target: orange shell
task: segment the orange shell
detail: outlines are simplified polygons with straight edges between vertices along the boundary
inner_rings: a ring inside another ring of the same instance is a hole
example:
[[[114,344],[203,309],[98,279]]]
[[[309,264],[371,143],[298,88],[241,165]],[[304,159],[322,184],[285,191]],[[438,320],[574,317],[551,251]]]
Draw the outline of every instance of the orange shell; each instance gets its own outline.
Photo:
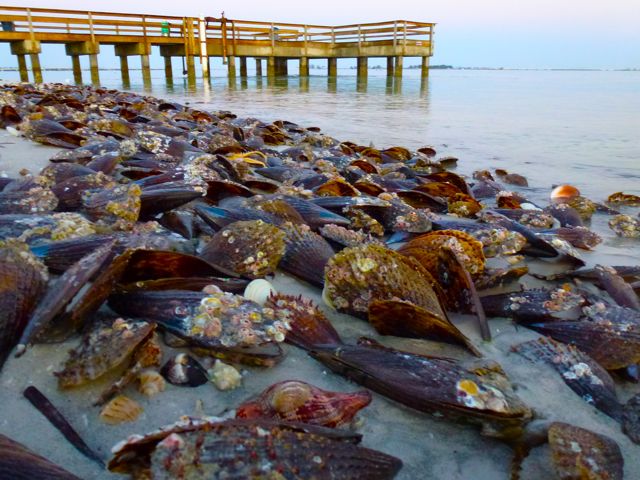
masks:
[[[471,275],[477,275],[482,273],[484,269],[485,258],[482,243],[477,240],[470,235],[464,232],[456,230],[440,230],[433,231],[415,238],[403,246],[399,252],[417,259],[429,272],[433,273],[437,262],[439,248],[452,238],[456,241],[460,248],[456,248],[460,255],[460,259]],[[424,251],[420,254],[417,249]]]
[[[580,196],[580,191],[575,187],[571,185],[565,184],[564,185],[560,185],[553,189],[550,195],[551,200],[569,200],[574,198]]]
[[[123,395],[119,395],[111,400],[109,403],[104,406],[100,413],[100,417],[103,422],[111,425],[115,425],[126,422],[132,422],[136,420],[143,410],[141,406],[135,401]]]
[[[330,427],[338,427],[350,422],[359,410],[367,406],[371,401],[371,394],[365,390],[349,393],[327,391],[301,381],[291,380],[277,383],[264,390],[257,398],[245,402],[236,409],[236,418],[269,418],[295,422],[299,422]]]

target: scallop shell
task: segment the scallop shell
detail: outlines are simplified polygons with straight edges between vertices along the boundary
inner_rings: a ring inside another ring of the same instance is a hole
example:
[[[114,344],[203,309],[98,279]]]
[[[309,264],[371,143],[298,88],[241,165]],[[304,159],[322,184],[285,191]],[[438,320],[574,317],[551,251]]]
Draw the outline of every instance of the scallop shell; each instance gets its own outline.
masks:
[[[105,424],[114,425],[135,421],[143,411],[142,407],[135,401],[123,395],[119,395],[113,399],[103,407],[100,413],[100,418]]]
[[[588,403],[594,406],[616,420],[620,420],[622,412],[621,407],[616,395],[614,382],[608,372],[593,359],[572,345],[566,345],[546,337],[541,337],[536,340],[528,341],[512,347],[513,351],[533,362],[545,363],[555,369],[569,387]]]
[[[334,252],[330,244],[322,237],[318,234],[314,232],[305,224],[295,224],[287,222],[279,227],[286,232],[286,249],[285,254],[280,263],[280,267],[287,272],[313,284],[317,286],[322,286],[323,282],[323,272],[328,261],[333,256]]]
[[[260,220],[235,222],[221,229],[207,244],[200,255],[204,259],[240,275],[250,278],[261,278],[274,272],[285,253],[285,233],[275,226]]]
[[[623,307],[599,305],[597,304],[592,307],[585,307],[585,311],[589,312],[589,317],[576,321],[555,321],[526,325],[536,331],[549,336],[561,342],[573,344],[590,356],[606,369],[610,370],[623,368],[640,362],[640,314],[635,310]]]
[[[69,356],[65,363],[63,370],[54,373],[58,378],[59,388],[67,388],[82,385],[98,378],[125,362],[140,344],[151,336],[155,328],[155,324],[139,321],[126,321],[120,318],[105,326],[99,326],[85,335],[79,348],[70,351]]]
[[[438,230],[416,237],[402,247],[399,252],[403,254],[414,258],[427,270],[433,275],[436,269],[439,249],[445,245],[453,251],[471,275],[480,275],[484,269],[485,260],[482,243],[481,243],[469,234],[458,230]]]
[[[366,407],[371,401],[372,397],[368,391],[364,390],[351,393],[334,392],[321,389],[311,384],[294,380],[288,380],[271,385],[254,399],[242,403],[236,410],[236,418],[269,418],[286,421],[318,425],[335,428],[349,423],[361,409]]]
[[[560,480],[592,479],[597,480],[623,480],[623,473],[624,461],[619,446],[613,439],[582,428],[559,422],[554,422],[549,429],[548,436],[552,460],[557,475]]]
[[[441,319],[447,318],[433,289],[430,274],[415,261],[385,247],[374,244],[368,244],[363,246],[347,248],[331,258],[325,270],[325,286],[322,297],[339,311],[348,313],[366,319],[371,302],[377,300],[403,300],[422,308]]]
[[[160,373],[152,370],[144,370],[138,376],[139,383],[138,388],[139,392],[146,396],[151,397],[157,395],[166,389],[166,382]]]
[[[45,290],[48,278],[46,268],[34,255],[30,253],[27,246],[17,244],[6,244],[0,247],[0,310],[2,314],[0,318],[0,368],[13,347],[20,337],[40,297]]]

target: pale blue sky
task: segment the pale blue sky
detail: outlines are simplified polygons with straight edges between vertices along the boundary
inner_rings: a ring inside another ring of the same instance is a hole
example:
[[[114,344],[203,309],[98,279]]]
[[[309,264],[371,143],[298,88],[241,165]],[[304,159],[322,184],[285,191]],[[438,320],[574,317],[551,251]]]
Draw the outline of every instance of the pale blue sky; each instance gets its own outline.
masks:
[[[338,24],[361,23],[404,18],[437,23],[435,53],[432,64],[449,64],[457,66],[472,66],[535,68],[640,68],[640,0],[610,0],[606,2],[590,0],[453,0],[441,1],[399,0],[350,2],[346,0],[286,1],[269,0],[225,1],[184,0],[171,2],[140,0],[136,2],[121,0],[102,1],[82,0],[67,0],[63,3],[53,0],[3,0],[3,4],[8,5],[75,9],[85,9],[195,16],[199,15],[218,16],[223,9],[228,18],[323,24]],[[12,65],[14,60],[6,57],[9,49],[4,44],[0,49],[1,65]],[[60,58],[64,66],[69,62]]]

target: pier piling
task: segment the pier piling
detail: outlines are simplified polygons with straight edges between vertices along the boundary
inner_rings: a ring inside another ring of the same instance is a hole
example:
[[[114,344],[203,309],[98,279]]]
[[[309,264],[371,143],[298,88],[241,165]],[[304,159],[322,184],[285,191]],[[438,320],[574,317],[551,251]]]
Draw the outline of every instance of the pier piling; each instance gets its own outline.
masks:
[[[79,85],[83,83],[82,76],[81,64],[79,55],[71,55],[72,63],[72,68],[73,72],[74,82]]]
[[[129,85],[130,83],[130,79],[128,63],[128,57],[125,55],[119,56],[120,60],[121,78],[124,85]]]
[[[422,78],[425,78],[429,76],[429,58],[431,57],[424,56],[422,59],[421,70],[421,74]]]
[[[358,57],[357,60],[357,77],[360,79],[366,79],[368,74],[368,58],[366,57]]]
[[[143,80],[144,87],[148,89],[151,85],[151,79],[150,60],[148,54],[144,54],[140,56],[141,60],[141,65]]]
[[[393,77],[394,73],[394,57],[387,57],[387,66],[386,70],[387,74],[387,77]]]
[[[172,58],[171,56],[164,56],[163,58],[164,60],[165,79],[168,81],[173,79]]]
[[[228,76],[231,80],[236,78],[236,67],[235,56],[229,56],[227,59],[228,72]]]
[[[309,75],[309,61],[308,57],[301,57],[299,61],[299,75],[302,77],[308,77]]]
[[[247,58],[245,57],[240,57],[240,77],[246,79],[248,75],[247,74]]]
[[[28,82],[29,80],[26,58],[27,57],[23,54],[17,54],[16,57],[17,57],[19,73],[21,82]]]
[[[337,75],[337,58],[328,58],[328,76],[331,77],[336,77]]]
[[[255,59],[256,69],[256,76],[258,77],[262,77],[263,74],[262,69],[262,59],[258,58]]]
[[[401,56],[397,56],[395,57],[394,66],[394,77],[398,78],[402,78],[403,70],[403,57]]]

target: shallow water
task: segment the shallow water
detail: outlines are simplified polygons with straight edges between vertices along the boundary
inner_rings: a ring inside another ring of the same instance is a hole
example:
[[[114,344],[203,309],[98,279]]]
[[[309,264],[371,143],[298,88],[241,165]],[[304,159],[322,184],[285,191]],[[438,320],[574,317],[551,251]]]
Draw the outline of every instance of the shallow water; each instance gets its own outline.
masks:
[[[571,182],[589,196],[602,199],[611,192],[622,190],[640,194],[640,71],[594,71],[433,70],[428,81],[421,81],[419,70],[406,69],[402,81],[393,83],[386,78],[384,70],[370,70],[368,81],[358,82],[353,69],[340,69],[338,80],[329,80],[324,70],[313,70],[309,79],[292,76],[277,79],[273,84],[250,75],[248,79],[229,82],[226,77],[214,77],[209,85],[199,79],[195,89],[189,89],[184,78],[175,78],[173,86],[167,88],[162,71],[154,70],[150,92],[155,95],[174,98],[182,102],[204,103],[203,108],[230,110],[239,115],[256,117],[267,121],[285,119],[304,125],[320,126],[329,135],[363,144],[373,143],[377,147],[399,145],[414,148],[428,144],[434,145],[440,154],[455,155],[461,159],[461,171],[469,171],[479,168],[503,168],[528,176],[531,185],[546,190],[554,183]],[[139,71],[132,71],[132,84],[123,86],[118,71],[101,71],[101,80],[105,86],[145,91]],[[45,72],[46,81],[68,81],[71,72]],[[1,72],[4,79],[11,80],[15,72]]]

